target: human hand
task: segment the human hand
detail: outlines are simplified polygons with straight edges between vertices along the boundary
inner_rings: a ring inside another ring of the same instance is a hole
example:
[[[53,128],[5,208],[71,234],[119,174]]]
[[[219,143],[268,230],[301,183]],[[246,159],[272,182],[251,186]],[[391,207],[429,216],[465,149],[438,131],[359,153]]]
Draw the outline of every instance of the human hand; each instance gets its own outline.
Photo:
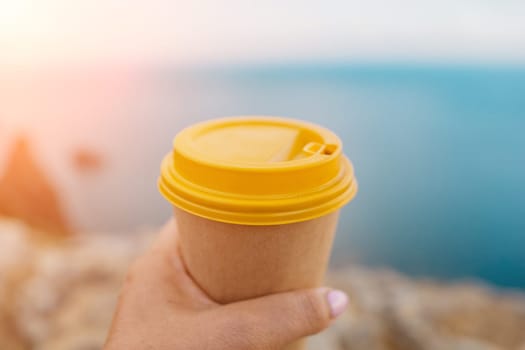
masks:
[[[162,230],[152,248],[135,262],[128,272],[104,349],[109,350],[133,350],[137,349],[166,350],[182,349],[187,350],[268,350],[279,349],[300,338],[317,333],[329,326],[331,322],[345,310],[348,300],[343,292],[326,288],[303,290],[281,293],[225,305],[220,305],[209,298],[195,283],[186,270],[177,248],[177,239],[176,226],[172,219]]]

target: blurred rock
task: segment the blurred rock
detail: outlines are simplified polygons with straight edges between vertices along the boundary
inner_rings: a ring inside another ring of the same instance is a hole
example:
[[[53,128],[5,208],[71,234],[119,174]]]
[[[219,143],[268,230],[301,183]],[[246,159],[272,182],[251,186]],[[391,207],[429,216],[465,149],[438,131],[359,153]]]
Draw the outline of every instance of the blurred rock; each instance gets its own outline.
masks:
[[[128,265],[152,241],[153,233],[144,232],[123,236],[106,236],[93,234],[45,245],[31,239],[34,235],[31,229],[15,221],[0,220],[0,349],[75,350],[101,349],[109,326],[121,283]],[[411,279],[389,270],[374,270],[356,266],[332,272],[329,277],[329,284],[347,291],[351,300],[350,308],[330,329],[310,339],[309,350],[525,350],[525,296],[516,292],[503,291],[472,283],[448,284]]]
[[[43,169],[38,163],[31,149],[29,141],[26,137],[20,136],[14,144],[8,158],[4,174],[0,176],[0,216],[10,217],[19,219],[38,229],[46,232],[46,239],[51,233],[55,236],[63,236],[71,233],[68,223],[61,210],[58,195],[55,188]]]
[[[391,271],[371,270],[358,267],[354,267],[332,273],[329,277],[329,284],[349,292],[352,305],[347,315],[336,322],[334,326],[337,330],[341,349],[388,349],[403,350],[407,349],[422,350],[485,350],[518,349],[525,344],[525,296],[520,294],[495,290],[488,287],[472,283],[440,284],[435,282],[411,280]],[[312,349],[330,348],[320,346]],[[319,338],[325,338],[326,334],[321,334]],[[334,340],[328,339],[330,343]]]
[[[96,152],[92,150],[84,148],[78,148],[73,154],[71,159],[74,169],[81,173],[91,173],[99,171],[104,168],[104,160],[102,154]]]

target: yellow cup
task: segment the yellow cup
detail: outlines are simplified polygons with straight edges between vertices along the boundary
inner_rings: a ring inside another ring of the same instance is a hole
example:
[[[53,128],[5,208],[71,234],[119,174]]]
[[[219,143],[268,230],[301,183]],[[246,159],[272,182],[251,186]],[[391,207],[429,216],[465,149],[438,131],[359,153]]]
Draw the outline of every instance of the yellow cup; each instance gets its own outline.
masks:
[[[179,232],[180,250],[188,271],[199,286],[214,300],[221,303],[228,303],[278,292],[319,286],[322,282],[330,254],[340,208],[355,196],[357,187],[351,163],[343,154],[341,141],[333,132],[316,125],[298,120],[268,117],[235,117],[213,120],[193,125],[182,131],[175,137],[173,149],[162,162],[159,188],[164,197],[173,204]],[[298,341],[285,350],[304,349],[304,341]]]

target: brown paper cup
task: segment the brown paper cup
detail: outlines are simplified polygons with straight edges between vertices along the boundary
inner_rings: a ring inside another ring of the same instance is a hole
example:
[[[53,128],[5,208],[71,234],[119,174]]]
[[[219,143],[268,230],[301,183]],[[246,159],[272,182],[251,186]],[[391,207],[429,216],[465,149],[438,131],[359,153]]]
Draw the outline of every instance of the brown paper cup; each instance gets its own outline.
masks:
[[[231,224],[214,221],[194,215],[175,207],[174,210],[179,232],[181,254],[188,270],[195,281],[213,300],[224,304],[258,297],[270,294],[298,289],[317,287],[322,285],[329,258],[338,219],[338,211],[312,220],[282,225],[258,226]],[[304,342],[300,341],[289,346],[286,350],[297,350],[304,349]]]
[[[218,119],[196,124],[183,130],[175,137],[172,150],[163,160],[158,184],[160,191],[173,206],[179,229],[181,253],[189,272],[198,285],[213,299],[220,303],[230,303],[259,297],[274,293],[320,286],[327,266],[337,223],[339,210],[356,195],[357,186],[351,162],[344,154],[341,140],[332,132],[320,126],[303,121],[285,118],[248,116]],[[299,350],[304,348],[304,340],[291,345],[286,350]]]

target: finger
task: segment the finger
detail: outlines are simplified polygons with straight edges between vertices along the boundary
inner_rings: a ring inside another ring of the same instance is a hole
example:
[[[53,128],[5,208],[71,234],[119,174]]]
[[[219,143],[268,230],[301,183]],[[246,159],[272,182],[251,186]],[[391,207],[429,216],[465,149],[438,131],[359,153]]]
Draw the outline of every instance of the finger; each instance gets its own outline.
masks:
[[[185,269],[181,261],[178,252],[178,239],[176,223],[172,217],[160,230],[159,233],[149,249],[137,260],[136,264],[143,275],[148,275],[150,278],[165,279],[170,276],[181,274],[185,274]]]
[[[207,307],[216,304],[200,289],[189,275],[181,257],[178,247],[178,236],[176,222],[172,217],[162,228],[158,236],[148,251],[139,259],[130,273],[135,275],[144,284],[146,288],[151,290],[156,289],[158,293],[168,296],[170,303],[197,308]]]
[[[280,348],[302,337],[317,333],[329,326],[332,321],[346,309],[348,302],[348,297],[344,292],[325,288],[314,289],[282,293],[232,304],[220,308],[221,316],[225,322],[226,326],[238,330],[229,333],[239,337],[228,341],[238,342],[241,347],[259,349]]]
[[[176,249],[177,245],[178,237],[176,223],[174,218],[169,219],[161,229],[157,237],[153,243],[149,251],[150,252],[160,251],[166,253],[172,253]]]

